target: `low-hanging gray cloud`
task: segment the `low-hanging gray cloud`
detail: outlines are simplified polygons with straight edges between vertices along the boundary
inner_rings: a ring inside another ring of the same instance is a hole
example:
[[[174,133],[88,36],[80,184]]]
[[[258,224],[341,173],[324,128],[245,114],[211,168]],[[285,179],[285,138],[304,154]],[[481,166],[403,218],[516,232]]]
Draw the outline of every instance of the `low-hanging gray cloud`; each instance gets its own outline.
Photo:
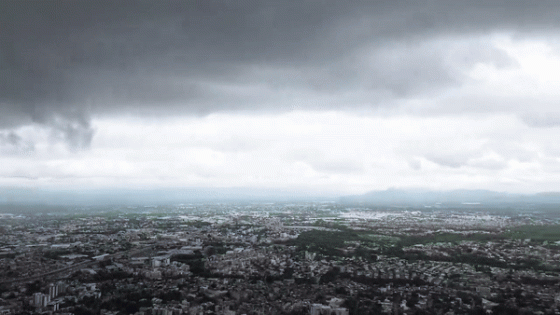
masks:
[[[560,127],[560,114],[553,112],[549,112],[545,113],[534,113],[526,114],[522,116],[522,120],[528,125],[532,127],[543,128],[549,128]]]
[[[459,1],[430,0],[418,1],[357,1],[350,3],[329,0],[296,2],[248,1],[5,1],[0,3],[0,130],[33,123],[49,126],[57,137],[65,140],[74,149],[87,148],[94,133],[89,123],[89,116],[118,113],[203,114],[224,110],[287,110],[293,105],[269,100],[288,91],[305,97],[307,91],[331,93],[356,88],[388,97],[409,97],[462,83],[461,74],[435,49],[419,44],[429,39],[502,31],[525,32],[556,32],[560,25],[556,15],[560,8],[559,1],[530,2],[517,0]],[[504,53],[492,47],[462,47],[453,63],[470,65],[483,59],[501,67],[512,63]],[[291,70],[252,77],[251,67]],[[263,90],[245,92],[240,88],[250,82]]]
[[[0,132],[0,153],[5,154],[11,155],[18,154],[26,154],[31,152],[35,150],[33,143],[26,141],[19,135],[12,131],[7,132]]]

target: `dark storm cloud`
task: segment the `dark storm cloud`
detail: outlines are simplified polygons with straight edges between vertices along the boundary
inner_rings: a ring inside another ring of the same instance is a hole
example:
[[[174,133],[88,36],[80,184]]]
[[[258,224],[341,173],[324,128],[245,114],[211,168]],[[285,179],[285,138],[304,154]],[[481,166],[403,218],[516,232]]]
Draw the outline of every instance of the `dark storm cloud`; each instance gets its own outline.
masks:
[[[266,89],[291,89],[325,91],[356,87],[367,90],[384,90],[395,97],[405,97],[443,86],[460,84],[460,77],[448,68],[439,55],[425,47],[419,51],[407,51],[406,43],[443,36],[504,30],[527,32],[555,31],[560,24],[556,14],[560,9],[560,1],[476,1],[356,1],[351,3],[328,0],[322,1],[0,1],[0,128],[12,128],[23,124],[36,123],[48,126],[74,148],[87,147],[93,134],[88,115],[120,112],[157,113],[188,113],[203,114],[219,110],[253,109],[289,106],[266,100],[272,96]],[[497,64],[509,62],[500,52],[476,48],[460,62],[474,63],[480,58],[492,59]],[[247,69],[254,65],[282,69],[299,69],[286,78],[277,73],[255,79]],[[236,90],[236,86],[253,81],[264,82],[265,90],[251,94]],[[358,52],[368,46],[372,57],[366,68]]]
[[[21,136],[12,131],[13,132],[0,132],[0,153],[7,154],[19,154],[23,153],[23,154],[31,152],[34,150],[33,144],[28,142],[24,141]]]

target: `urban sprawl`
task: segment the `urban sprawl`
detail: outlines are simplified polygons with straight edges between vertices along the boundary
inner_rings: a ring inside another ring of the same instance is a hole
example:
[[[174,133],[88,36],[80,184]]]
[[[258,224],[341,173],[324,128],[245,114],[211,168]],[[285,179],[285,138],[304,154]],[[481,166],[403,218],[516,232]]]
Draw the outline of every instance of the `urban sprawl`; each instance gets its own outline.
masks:
[[[0,314],[135,314],[139,315],[220,314],[334,314],[338,315],[371,314],[560,314],[560,228],[558,217],[534,210],[485,210],[482,206],[446,207],[439,205],[417,208],[351,206],[328,202],[286,204],[187,204],[171,206],[64,208],[20,208],[0,214]]]

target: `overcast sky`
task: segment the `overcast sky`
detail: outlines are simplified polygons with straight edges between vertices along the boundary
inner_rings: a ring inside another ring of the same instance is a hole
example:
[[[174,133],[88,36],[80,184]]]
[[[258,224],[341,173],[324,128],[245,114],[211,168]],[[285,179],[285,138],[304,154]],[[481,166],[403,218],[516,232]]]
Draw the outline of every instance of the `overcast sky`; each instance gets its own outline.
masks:
[[[250,187],[351,194],[390,188],[483,189],[512,192],[560,191],[560,1],[492,0],[479,1],[439,0],[411,1],[204,1],[0,1],[0,186],[59,189],[213,187]]]

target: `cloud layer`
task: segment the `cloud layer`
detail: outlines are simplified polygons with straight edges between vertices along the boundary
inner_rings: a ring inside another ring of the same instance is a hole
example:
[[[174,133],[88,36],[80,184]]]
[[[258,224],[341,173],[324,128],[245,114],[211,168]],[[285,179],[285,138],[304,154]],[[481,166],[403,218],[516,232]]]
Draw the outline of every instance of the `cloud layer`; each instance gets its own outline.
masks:
[[[138,189],[188,187],[254,187],[278,189],[298,189],[317,193],[350,194],[394,187],[444,189],[487,189],[517,192],[536,192],[549,190],[560,185],[560,151],[554,141],[560,134],[560,129],[530,128],[514,115],[494,114],[482,118],[474,116],[451,120],[446,117],[373,117],[334,111],[295,111],[283,114],[251,115],[213,114],[202,118],[167,118],[158,120],[130,118],[94,120],[94,125],[98,132],[88,151],[70,152],[61,145],[48,145],[50,134],[44,129],[23,129],[19,132],[35,139],[40,138],[33,154],[24,156],[5,154],[1,157],[0,185],[18,184],[25,186],[69,189],[104,188],[110,187]],[[24,138],[13,142],[26,142]],[[11,145],[1,142],[4,147]]]
[[[0,179],[4,185],[23,185],[28,181],[58,185],[86,184],[95,185],[161,185],[252,186],[278,187],[314,185],[325,189],[359,193],[374,188],[405,186],[456,187],[545,190],[556,185],[559,151],[553,140],[560,125],[560,44],[559,1],[490,0],[482,2],[432,0],[416,1],[355,1],[350,4],[329,0],[300,2],[224,1],[10,1],[0,2],[0,161],[4,167]]]
[[[275,101],[281,93],[319,92],[323,94],[359,90],[375,99],[411,97],[436,89],[461,84],[463,79],[454,66],[468,66],[482,61],[501,66],[512,64],[505,53],[484,43],[453,44],[456,39],[495,32],[513,32],[527,34],[557,31],[560,24],[554,13],[560,9],[558,1],[489,1],[473,3],[461,1],[427,1],[360,1],[349,4],[332,1],[305,1],[300,3],[251,1],[236,2],[198,1],[154,3],[143,1],[43,1],[31,2],[11,1],[1,4],[2,31],[0,35],[1,59],[0,78],[1,126],[10,126],[32,122],[46,123],[58,115],[76,121],[89,114],[139,113],[169,114],[177,112],[203,114],[224,110],[291,109],[292,103]],[[351,102],[341,100],[332,106],[356,106]],[[455,50],[454,60],[448,60],[449,49]],[[321,107],[308,102],[304,107]]]

